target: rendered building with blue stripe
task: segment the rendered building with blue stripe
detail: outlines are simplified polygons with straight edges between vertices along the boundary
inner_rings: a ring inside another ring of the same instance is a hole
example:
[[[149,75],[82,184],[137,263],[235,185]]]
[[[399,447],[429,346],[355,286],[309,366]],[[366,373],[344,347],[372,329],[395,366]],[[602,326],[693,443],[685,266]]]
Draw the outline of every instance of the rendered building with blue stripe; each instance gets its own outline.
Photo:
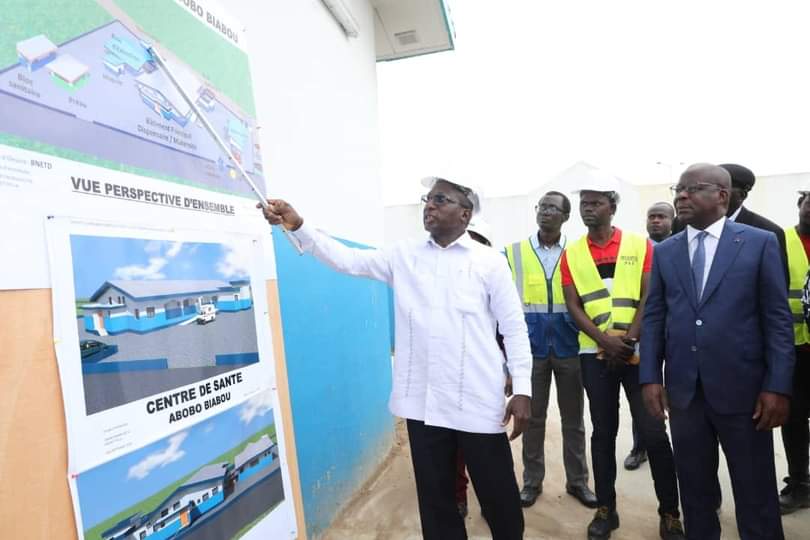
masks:
[[[16,47],[19,63],[27,68],[30,73],[46,65],[57,57],[57,47],[44,35],[38,35],[17,43]]]
[[[267,435],[263,435],[260,439],[253,443],[249,443],[243,451],[235,456],[233,476],[235,481],[237,482],[246,480],[271,463],[273,459],[278,457],[278,448]]]
[[[202,515],[223,502],[225,495],[225,484],[232,467],[228,462],[206,465],[198,471],[185,483],[179,487],[149,514],[136,514],[122,521],[102,533],[102,540],[161,540],[171,537],[181,529],[190,525]]]
[[[100,534],[103,540],[164,540],[172,537],[180,531],[188,528],[213,509],[228,503],[239,496],[240,491],[237,486],[257,474],[266,475],[273,471],[270,467],[279,455],[278,447],[266,433],[256,441],[248,443],[244,450],[235,456],[233,464],[226,462],[212,464],[202,467],[186,482],[176,489],[148,514],[137,513],[123,520]]]
[[[119,334],[125,332],[146,333],[196,319],[200,313],[203,305],[214,305],[217,311],[234,312],[252,308],[252,294],[249,280],[222,281],[218,280],[113,280],[104,282],[90,298],[90,302],[81,305],[85,328],[89,332],[102,336]]]

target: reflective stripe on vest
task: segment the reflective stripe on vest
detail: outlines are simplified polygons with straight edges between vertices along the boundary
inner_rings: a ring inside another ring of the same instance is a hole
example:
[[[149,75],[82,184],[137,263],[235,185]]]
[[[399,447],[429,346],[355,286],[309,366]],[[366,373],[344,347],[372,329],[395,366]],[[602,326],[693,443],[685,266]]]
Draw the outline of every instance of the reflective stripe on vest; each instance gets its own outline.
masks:
[[[786,248],[789,273],[789,287],[788,298],[794,324],[794,345],[800,345],[810,343],[810,333],[805,323],[801,299],[805,280],[808,270],[809,263],[804,246],[795,228],[791,227],[785,229]]]
[[[647,239],[639,235],[623,232],[615,267],[612,294],[606,289],[589,249],[587,235],[583,237],[567,249],[567,259],[572,278],[579,294],[585,313],[602,332],[610,328],[628,331],[639,305],[644,260],[647,252]],[[583,332],[579,331],[580,350],[596,349],[596,342]]]
[[[567,313],[567,308],[564,301],[559,263],[558,259],[550,284],[542,264],[529,239],[520,242],[516,242],[506,247],[507,258],[511,267],[513,280],[516,285],[523,308],[524,313]],[[549,288],[551,293],[551,302],[549,302]]]

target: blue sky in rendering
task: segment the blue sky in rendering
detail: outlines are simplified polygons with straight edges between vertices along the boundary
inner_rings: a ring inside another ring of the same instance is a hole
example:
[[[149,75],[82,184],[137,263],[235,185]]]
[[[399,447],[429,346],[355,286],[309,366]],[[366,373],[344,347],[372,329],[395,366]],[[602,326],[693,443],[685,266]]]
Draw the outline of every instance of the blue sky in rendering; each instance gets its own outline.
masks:
[[[169,484],[198,469],[224,452],[231,449],[257,432],[274,423],[271,392],[265,392],[212,418],[79,475],[77,481],[83,526],[86,530],[134,504],[152,495]]]
[[[88,298],[107,280],[230,280],[247,278],[250,259],[249,244],[190,243],[128,238],[71,235],[71,246],[73,263],[76,298]]]

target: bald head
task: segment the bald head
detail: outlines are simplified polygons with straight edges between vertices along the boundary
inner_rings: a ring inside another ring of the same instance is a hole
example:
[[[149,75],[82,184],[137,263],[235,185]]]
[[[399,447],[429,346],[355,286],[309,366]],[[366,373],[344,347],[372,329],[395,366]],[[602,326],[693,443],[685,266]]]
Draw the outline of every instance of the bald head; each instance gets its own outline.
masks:
[[[729,202],[729,194],[731,186],[731,178],[728,171],[718,166],[705,163],[700,163],[691,166],[684,171],[675,190],[675,207],[680,221],[699,229],[704,229],[725,215]]]
[[[712,184],[727,190],[731,188],[731,176],[727,170],[719,166],[707,163],[698,163],[688,167],[681,176],[681,181],[687,177],[696,179],[700,183],[705,183]]]

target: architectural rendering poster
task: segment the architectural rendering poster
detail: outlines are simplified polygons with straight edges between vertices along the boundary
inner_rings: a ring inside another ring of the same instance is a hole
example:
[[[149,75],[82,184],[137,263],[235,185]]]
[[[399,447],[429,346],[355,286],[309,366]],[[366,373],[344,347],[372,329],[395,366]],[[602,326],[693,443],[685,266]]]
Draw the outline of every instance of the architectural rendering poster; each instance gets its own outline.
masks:
[[[272,242],[249,189],[227,154],[232,154],[262,191],[266,187],[244,28],[213,0],[27,0],[3,3],[0,39],[0,228],[15,233],[4,237],[4,251],[15,255],[0,267],[0,289],[52,288],[54,332],[67,423],[70,479],[135,454],[148,461],[185,437],[192,441],[197,428],[216,416],[233,412],[269,390],[275,400],[272,345],[267,318],[265,281],[275,278]],[[227,445],[208,457],[185,461],[176,478],[159,475],[170,466],[161,466],[142,479],[106,492],[103,512],[87,518],[88,530],[135,505],[143,516],[151,511],[143,501],[176,481],[187,481],[212,460],[248,441],[256,444],[248,425],[244,432],[219,430],[217,444]],[[262,538],[287,538],[296,527],[289,497],[272,514],[287,516]],[[93,496],[91,490],[74,490],[77,523],[88,506],[82,499]],[[223,152],[204,128],[200,117],[205,115],[229,150]],[[135,535],[117,534],[115,538],[168,538],[153,527]],[[283,436],[279,424],[276,462],[286,475]],[[194,104],[192,108],[169,77],[170,72]],[[189,509],[184,520],[199,522],[203,515]],[[187,444],[170,455],[193,457]],[[138,484],[142,498],[134,499],[126,492]],[[231,494],[223,476],[221,504]],[[212,516],[228,506],[220,504],[206,515]],[[236,536],[247,530],[244,523],[232,532]],[[156,61],[155,51],[165,60],[166,69]]]
[[[147,230],[105,224],[77,223],[68,218],[52,218],[47,225],[51,260],[55,347],[63,385],[72,472],[87,469],[127,449],[169,434],[236,404],[273,385],[272,350],[263,280],[258,279],[258,239],[246,235]]]
[[[206,408],[218,406],[230,399],[230,392],[218,393],[244,381],[240,370],[259,361],[252,287],[247,268],[243,266],[251,252],[241,253],[249,243],[232,243],[173,242],[150,239],[71,235],[75,306],[86,414],[92,415],[151,396],[167,394],[166,398],[147,401],[147,413],[152,414],[170,408],[176,402],[194,402],[192,394],[175,396],[177,389],[213,378],[211,391],[199,397],[211,396],[205,403]],[[187,415],[183,410],[170,413],[169,423],[175,423]]]
[[[255,538],[283,538],[283,534],[273,534],[274,513],[285,500],[284,487],[288,480],[282,473],[274,412],[273,393],[264,392],[237,406],[130,453],[82,473],[73,479],[72,486],[79,505],[80,532],[85,540],[138,539],[232,539],[249,535]]]
[[[260,488],[244,482],[234,457],[262,446],[267,452],[262,477],[269,476],[285,462],[270,409],[275,398],[273,360],[264,282],[259,275],[261,256],[258,238],[240,234],[129,228],[109,224],[81,222],[55,217],[47,222],[52,278],[55,346],[62,384],[67,422],[70,478],[79,479],[75,497],[87,538],[151,538],[167,538],[175,533],[203,538],[228,538],[221,531],[241,535],[283,498],[280,476]],[[187,436],[194,446],[215,429],[218,434],[199,450],[207,453],[182,462],[192,470],[162,467],[194,452],[179,448]],[[129,464],[128,487],[113,484],[84,489],[84,478],[100,477],[111,482],[122,463]],[[177,488],[171,528],[164,509],[146,508]],[[102,534],[116,523],[132,525],[136,536]],[[162,463],[149,482],[135,483],[150,472],[150,463]],[[105,488],[105,514],[93,502]],[[220,476],[211,476],[213,461],[221,465]],[[269,507],[246,502],[258,497]],[[291,511],[291,505],[282,505],[282,513]]]
[[[261,224],[249,188],[225,153],[221,150],[151,52],[157,51],[199,112],[209,120],[229,150],[263,192],[265,184],[244,28],[211,0],[25,0],[3,5],[0,39],[0,227],[19,233],[7,239],[5,250],[16,253],[15,264],[0,265],[0,289],[49,288],[42,220],[49,214],[112,220],[118,219],[220,230],[241,230]]]

